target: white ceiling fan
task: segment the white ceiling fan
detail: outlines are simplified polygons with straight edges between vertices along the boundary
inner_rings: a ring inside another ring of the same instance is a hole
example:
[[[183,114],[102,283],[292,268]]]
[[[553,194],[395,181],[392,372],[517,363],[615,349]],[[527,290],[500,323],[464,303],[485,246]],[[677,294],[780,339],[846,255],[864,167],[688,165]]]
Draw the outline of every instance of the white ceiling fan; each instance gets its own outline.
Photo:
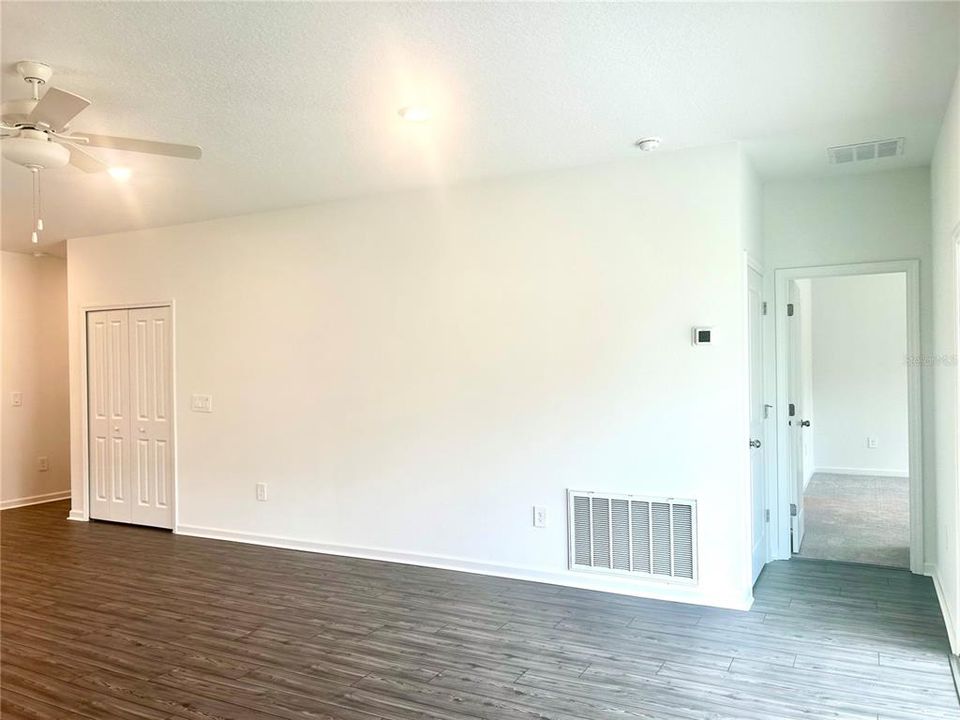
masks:
[[[35,61],[24,61],[17,64],[17,70],[26,82],[32,86],[32,97],[4,102],[0,116],[0,130],[3,140],[0,147],[5,158],[30,169],[45,169],[62,167],[69,163],[86,172],[95,173],[107,170],[108,166],[79,146],[97,147],[191,159],[200,159],[202,152],[201,147],[76,132],[69,128],[70,121],[91,103],[88,99],[51,86],[40,98],[38,88],[48,82],[53,73],[51,66]]]
[[[33,229],[31,239],[35,245],[39,242],[38,233],[44,229],[40,213],[39,170],[64,167],[68,163],[88,173],[99,173],[111,168],[81,147],[96,147],[190,159],[200,159],[202,152],[201,147],[77,132],[72,130],[68,123],[90,104],[89,100],[75,94],[53,87],[48,88],[41,98],[39,92],[40,86],[47,84],[53,73],[52,68],[44,63],[33,61],[22,61],[15,66],[20,75],[32,88],[31,98],[3,102],[0,108],[0,147],[3,157],[30,170],[33,176]]]

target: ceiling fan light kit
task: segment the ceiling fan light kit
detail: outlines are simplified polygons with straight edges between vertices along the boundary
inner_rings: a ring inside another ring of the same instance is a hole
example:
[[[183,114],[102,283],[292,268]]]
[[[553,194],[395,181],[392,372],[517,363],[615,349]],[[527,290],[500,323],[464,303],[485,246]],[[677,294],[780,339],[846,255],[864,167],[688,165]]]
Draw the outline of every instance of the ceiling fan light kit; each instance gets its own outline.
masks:
[[[70,160],[70,152],[66,146],[50,140],[43,132],[29,129],[22,129],[18,136],[5,138],[2,143],[3,157],[29,169],[47,169],[64,167]]]
[[[53,74],[53,69],[45,63],[27,60],[17,64],[16,69],[26,83],[31,86],[31,97],[4,102],[0,111],[0,149],[4,158],[33,172],[35,202],[34,223],[31,240],[35,245],[38,241],[37,233],[44,228],[39,215],[39,171],[60,168],[69,164],[88,173],[99,173],[109,170],[107,165],[81,147],[96,147],[190,159],[200,159],[202,152],[200,147],[136,139],[74,132],[68,129],[68,124],[89,105],[90,101],[78,95],[51,86],[40,96],[40,86],[47,85]]]

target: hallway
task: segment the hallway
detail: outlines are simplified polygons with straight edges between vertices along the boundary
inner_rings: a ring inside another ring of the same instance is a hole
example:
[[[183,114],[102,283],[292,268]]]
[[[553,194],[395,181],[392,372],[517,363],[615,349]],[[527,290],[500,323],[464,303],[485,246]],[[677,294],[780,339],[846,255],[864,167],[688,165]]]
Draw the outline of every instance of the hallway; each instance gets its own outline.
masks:
[[[815,473],[804,493],[806,527],[799,557],[811,559],[831,560],[905,568],[909,568],[909,480],[904,478],[842,475],[823,473]]]

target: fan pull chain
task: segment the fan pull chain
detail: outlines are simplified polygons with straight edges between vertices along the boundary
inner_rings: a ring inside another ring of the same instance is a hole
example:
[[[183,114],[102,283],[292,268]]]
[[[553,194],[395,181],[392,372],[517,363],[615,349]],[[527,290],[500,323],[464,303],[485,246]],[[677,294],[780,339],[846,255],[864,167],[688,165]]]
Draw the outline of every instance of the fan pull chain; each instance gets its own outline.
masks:
[[[33,244],[38,244],[39,240],[38,233],[44,230],[43,220],[41,216],[42,208],[39,174],[39,168],[31,167],[30,169],[33,175],[33,196],[32,200],[33,208],[33,227],[31,235],[31,240]]]
[[[39,173],[37,173],[37,218],[35,227],[38,232],[43,231],[42,208],[42,197],[40,187]]]
[[[42,225],[39,216],[39,174],[37,168],[31,168],[33,179],[33,212],[34,228],[31,235],[31,240],[33,244],[39,244],[38,231]]]

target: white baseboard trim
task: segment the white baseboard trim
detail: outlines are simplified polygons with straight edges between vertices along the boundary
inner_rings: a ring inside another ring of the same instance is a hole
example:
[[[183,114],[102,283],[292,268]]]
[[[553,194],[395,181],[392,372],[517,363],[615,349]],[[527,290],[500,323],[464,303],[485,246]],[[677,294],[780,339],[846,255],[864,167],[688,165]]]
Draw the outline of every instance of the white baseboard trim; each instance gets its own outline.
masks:
[[[929,563],[926,563],[925,569],[931,568],[931,572],[928,573],[932,579],[947,631],[950,648],[953,655],[960,655],[960,647],[957,636],[956,627],[950,608],[946,602],[945,597],[937,568]]]
[[[52,493],[0,501],[0,510],[4,510],[40,504],[68,499],[71,497],[71,490],[65,490]]]
[[[885,477],[909,479],[909,473],[901,470],[837,467],[819,467],[814,470],[814,474],[818,473],[846,475]]]
[[[87,522],[88,518],[83,510],[79,510],[71,509],[68,516],[68,520],[74,521],[78,521]]]
[[[501,565],[454,557],[428,555],[382,549],[335,545],[297,539],[189,525],[177,525],[174,532],[181,535],[362,559],[382,561],[521,580],[631,596],[739,610],[749,610],[753,603],[752,588],[742,597],[705,597],[697,588],[664,581],[638,579],[625,581],[617,578],[592,574],[587,577],[575,571],[555,572],[519,566]]]

